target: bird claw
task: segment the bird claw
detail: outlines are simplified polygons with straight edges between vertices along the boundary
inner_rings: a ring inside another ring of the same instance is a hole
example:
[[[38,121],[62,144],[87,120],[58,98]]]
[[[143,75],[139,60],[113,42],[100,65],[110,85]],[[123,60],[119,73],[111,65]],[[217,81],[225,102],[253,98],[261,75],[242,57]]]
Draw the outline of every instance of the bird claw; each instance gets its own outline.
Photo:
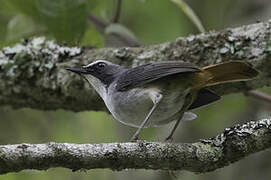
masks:
[[[171,170],[170,171],[169,169],[168,174],[171,178],[172,179],[177,179],[178,177],[176,173],[177,172],[175,172]]]
[[[132,139],[131,137],[130,142],[137,142],[139,140],[138,137],[139,136],[132,136]]]
[[[165,140],[165,142],[170,143],[174,142],[173,141],[173,137],[172,136],[168,136]]]

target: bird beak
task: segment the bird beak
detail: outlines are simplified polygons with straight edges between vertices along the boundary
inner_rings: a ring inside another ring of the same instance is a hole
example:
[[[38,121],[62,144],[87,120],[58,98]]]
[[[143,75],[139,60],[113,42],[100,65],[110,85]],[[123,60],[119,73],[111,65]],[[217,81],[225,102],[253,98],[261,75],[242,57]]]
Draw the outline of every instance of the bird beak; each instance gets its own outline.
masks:
[[[66,70],[76,73],[81,74],[89,74],[89,73],[86,69],[82,68],[66,68]]]

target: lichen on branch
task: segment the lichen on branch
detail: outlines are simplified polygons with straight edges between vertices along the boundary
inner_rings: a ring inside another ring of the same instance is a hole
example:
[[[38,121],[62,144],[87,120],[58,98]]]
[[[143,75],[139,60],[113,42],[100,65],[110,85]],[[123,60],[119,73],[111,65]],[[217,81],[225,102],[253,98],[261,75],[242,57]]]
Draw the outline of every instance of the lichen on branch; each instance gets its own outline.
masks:
[[[60,143],[30,144],[0,145],[0,174],[4,174],[10,172],[16,172],[27,169],[31,169],[44,170],[55,167],[63,167],[71,169],[74,171],[79,170],[87,170],[99,168],[108,168],[114,170],[132,169],[175,170],[185,170],[200,173],[209,172],[223,167],[240,160],[250,154],[261,151],[271,147],[271,119],[263,119],[259,121],[252,121],[226,129],[220,134],[213,138],[203,140],[193,143],[179,143],[181,144],[152,142],[139,141],[135,143],[128,142],[128,143],[79,144]]]
[[[271,84],[271,63],[270,59],[271,47],[271,21],[263,23],[259,23],[231,29],[178,38],[176,41],[154,45],[133,48],[129,47],[119,48],[108,48],[96,49],[84,47],[66,47],[44,38],[36,38],[23,41],[12,47],[5,47],[0,52],[0,105],[9,105],[15,108],[28,107],[44,110],[54,110],[59,108],[73,111],[94,110],[104,110],[105,107],[102,101],[94,91],[84,80],[74,74],[66,72],[65,67],[77,67],[98,59],[105,59],[124,66],[134,66],[151,61],[178,60],[190,62],[199,66],[215,64],[221,62],[231,60],[242,60],[250,63],[261,72],[258,78],[252,81],[228,84],[214,87],[213,90],[221,95],[236,92],[245,92],[252,89],[256,89]]]

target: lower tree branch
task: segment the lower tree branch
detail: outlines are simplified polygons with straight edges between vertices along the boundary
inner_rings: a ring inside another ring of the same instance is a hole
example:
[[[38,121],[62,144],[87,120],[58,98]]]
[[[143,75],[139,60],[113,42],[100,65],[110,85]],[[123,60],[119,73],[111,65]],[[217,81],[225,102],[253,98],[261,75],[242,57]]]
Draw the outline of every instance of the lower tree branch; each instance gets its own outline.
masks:
[[[208,172],[226,166],[243,158],[253,153],[269,148],[271,145],[271,119],[263,119],[259,121],[253,121],[240,125],[225,129],[224,132],[215,137],[191,144],[187,143],[177,144],[140,141],[136,143],[120,143],[98,144],[78,144],[58,143],[36,144],[27,144],[5,145],[0,146],[0,174],[4,174],[10,172],[17,172],[26,169],[32,169],[43,170],[54,167],[63,167],[72,169],[73,171],[80,170],[86,170],[98,168],[108,168],[113,170],[134,169],[143,169],[184,170],[200,173]]]

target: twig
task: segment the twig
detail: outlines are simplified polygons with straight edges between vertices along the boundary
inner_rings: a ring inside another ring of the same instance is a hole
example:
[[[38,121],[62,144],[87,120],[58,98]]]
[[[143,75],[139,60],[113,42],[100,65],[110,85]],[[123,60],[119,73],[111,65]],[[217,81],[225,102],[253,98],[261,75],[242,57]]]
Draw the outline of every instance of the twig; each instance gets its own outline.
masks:
[[[122,0],[117,0],[116,8],[115,13],[115,14],[112,20],[113,23],[117,23],[118,22],[120,18],[121,10]]]
[[[135,39],[130,37],[125,34],[121,34],[120,32],[115,32],[110,34],[111,35],[115,37],[124,45],[128,47],[138,47],[142,45],[142,44]],[[98,31],[103,35],[105,30],[111,23],[99,17],[98,17],[91,13],[89,13],[89,20],[97,27]]]
[[[264,101],[270,104],[271,104],[271,95],[269,95],[265,93],[255,90],[253,91],[249,91],[245,94],[247,95]]]
[[[94,15],[95,14],[89,13],[88,18],[89,16],[89,19],[97,28],[100,33],[103,34],[106,27],[110,25],[110,22],[107,21],[102,18],[99,17]]]

